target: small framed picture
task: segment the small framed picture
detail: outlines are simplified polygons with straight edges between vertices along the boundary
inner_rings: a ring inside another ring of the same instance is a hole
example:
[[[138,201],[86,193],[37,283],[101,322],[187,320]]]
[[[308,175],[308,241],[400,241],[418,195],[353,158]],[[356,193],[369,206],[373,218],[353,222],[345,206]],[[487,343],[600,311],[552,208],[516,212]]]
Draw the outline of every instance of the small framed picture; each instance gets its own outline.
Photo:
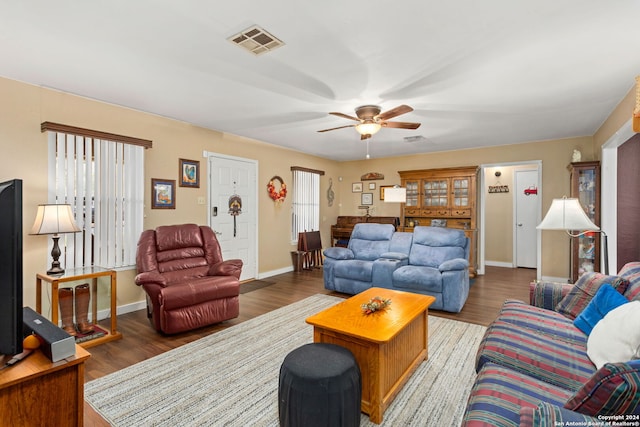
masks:
[[[151,192],[152,200],[151,209],[175,209],[175,189],[176,181],[174,180],[158,179],[152,178],[152,187]]]
[[[368,189],[371,190],[375,190],[376,188],[376,183],[372,182],[368,184]]]
[[[364,205],[372,205],[373,203],[373,193],[363,193],[361,196],[361,204]]]
[[[361,182],[355,182],[353,183],[352,184],[352,192],[356,193],[358,192],[362,192],[363,190],[363,183]]]
[[[200,162],[195,160],[179,159],[180,187],[186,187],[199,188],[199,174]]]
[[[385,200],[385,189],[389,188],[393,188],[395,186],[391,185],[382,185],[384,186],[380,186],[380,200],[383,201]]]

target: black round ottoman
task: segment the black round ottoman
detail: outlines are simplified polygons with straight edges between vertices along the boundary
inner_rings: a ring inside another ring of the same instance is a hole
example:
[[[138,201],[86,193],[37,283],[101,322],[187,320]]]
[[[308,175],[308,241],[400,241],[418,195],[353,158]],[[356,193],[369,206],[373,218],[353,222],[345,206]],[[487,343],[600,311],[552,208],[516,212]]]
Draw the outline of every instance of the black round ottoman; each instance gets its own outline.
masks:
[[[361,414],[361,379],[359,367],[352,353],[347,349],[338,345],[322,343],[314,343],[304,345],[294,350],[285,357],[280,369],[278,394],[280,427],[342,426],[359,426]]]

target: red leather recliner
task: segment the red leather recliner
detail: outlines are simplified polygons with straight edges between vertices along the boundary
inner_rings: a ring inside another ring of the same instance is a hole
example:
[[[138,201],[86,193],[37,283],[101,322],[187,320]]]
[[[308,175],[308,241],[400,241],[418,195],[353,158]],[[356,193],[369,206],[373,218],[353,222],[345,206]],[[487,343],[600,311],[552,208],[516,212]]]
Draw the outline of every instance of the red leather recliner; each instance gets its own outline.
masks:
[[[214,232],[210,227],[193,224],[161,226],[153,230],[146,230],[142,233],[138,243],[136,258],[137,274],[134,283],[143,287],[147,294],[147,312],[151,322],[156,330],[168,334],[174,334],[234,318],[239,315],[239,279],[242,267],[242,260],[236,259],[223,261],[220,247]]]

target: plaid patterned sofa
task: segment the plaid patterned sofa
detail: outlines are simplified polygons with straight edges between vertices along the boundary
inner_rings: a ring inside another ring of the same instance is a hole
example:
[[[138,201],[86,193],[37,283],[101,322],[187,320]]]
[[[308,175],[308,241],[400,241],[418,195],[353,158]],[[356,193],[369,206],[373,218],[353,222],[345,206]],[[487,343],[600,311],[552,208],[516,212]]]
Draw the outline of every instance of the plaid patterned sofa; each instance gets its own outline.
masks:
[[[617,276],[608,276],[598,273],[589,273],[582,276],[575,285],[546,282],[535,282],[530,285],[530,304],[514,300],[506,300],[497,318],[488,328],[477,352],[477,378],[471,391],[462,426],[530,426],[603,425],[607,422],[640,422],[640,360],[631,360],[625,363],[606,363],[598,370],[587,354],[587,335],[575,326],[573,321],[589,302],[603,283],[610,284],[629,301],[640,300],[640,262],[633,262],[624,266]]]

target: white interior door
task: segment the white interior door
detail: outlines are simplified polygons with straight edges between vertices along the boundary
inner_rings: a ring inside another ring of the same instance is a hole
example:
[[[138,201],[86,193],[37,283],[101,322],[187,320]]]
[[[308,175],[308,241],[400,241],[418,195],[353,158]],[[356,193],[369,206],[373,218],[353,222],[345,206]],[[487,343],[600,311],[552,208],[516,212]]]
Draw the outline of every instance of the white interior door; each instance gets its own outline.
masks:
[[[231,259],[238,258],[243,260],[243,267],[240,280],[252,279],[257,277],[257,186],[256,178],[257,174],[257,164],[254,160],[230,157],[214,154],[209,154],[210,188],[209,202],[210,210],[210,224],[215,232],[220,243],[224,259]],[[241,208],[239,215],[231,215],[230,202],[231,197],[238,197],[241,202]]]
[[[515,200],[515,230],[514,234],[516,242],[514,246],[516,250],[515,258],[517,267],[537,268],[537,232],[536,227],[538,222],[539,199],[540,195],[538,189],[538,170],[516,170],[514,175],[516,195]]]

